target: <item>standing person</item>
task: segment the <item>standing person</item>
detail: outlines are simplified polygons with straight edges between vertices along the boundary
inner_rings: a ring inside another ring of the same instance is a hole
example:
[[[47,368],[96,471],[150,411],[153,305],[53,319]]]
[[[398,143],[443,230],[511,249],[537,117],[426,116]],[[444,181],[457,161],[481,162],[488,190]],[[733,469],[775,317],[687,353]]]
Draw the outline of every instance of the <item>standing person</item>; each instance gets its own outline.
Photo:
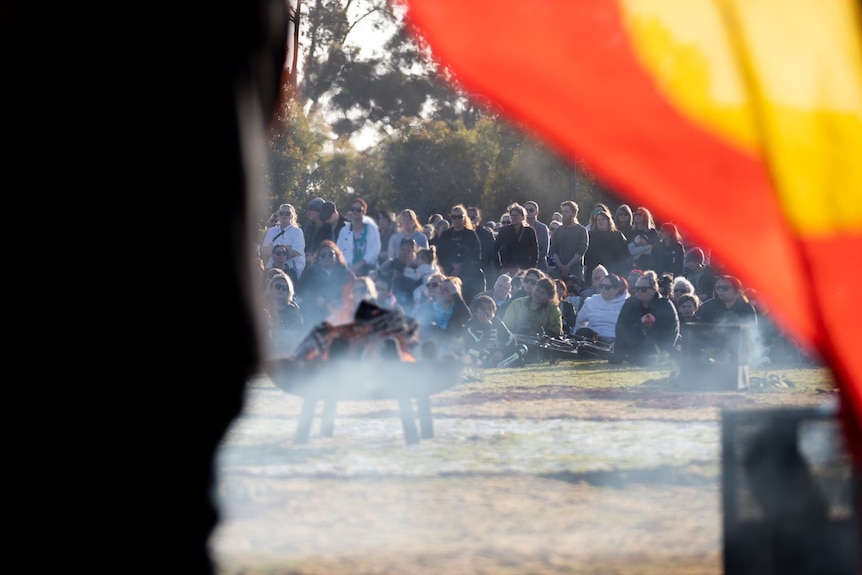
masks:
[[[513,333],[531,335],[543,334],[554,337],[561,337],[563,330],[562,315],[559,305],[556,287],[551,278],[543,277],[536,285],[531,295],[516,299],[511,302],[503,315],[502,320]]]
[[[605,204],[601,202],[595,203],[590,212],[589,222],[584,227],[589,231],[595,229],[595,219],[598,214],[605,212],[609,214],[611,209]]]
[[[328,225],[328,227],[322,227],[321,240],[328,239],[336,243],[341,230],[347,225],[347,221],[338,211],[334,202],[326,201],[321,209],[320,216],[321,221]]]
[[[297,279],[301,276],[306,264],[305,247],[305,239],[303,231],[296,224],[296,212],[292,204],[282,204],[277,211],[279,222],[277,226],[268,229],[261,244],[261,257],[266,263],[266,267],[273,267],[272,252],[276,244],[284,244],[287,248],[287,266],[294,271]]]
[[[349,269],[341,252],[332,240],[323,240],[313,258],[311,264],[305,271],[297,286],[297,295],[302,301],[302,307],[306,321],[313,325],[327,320],[333,312],[342,306],[344,286],[356,277]]]
[[[548,263],[550,234],[548,226],[538,219],[540,213],[538,204],[534,201],[527,201],[524,206],[526,210],[526,220],[528,225],[533,228],[536,232],[538,247],[538,258],[536,267],[548,274]]]
[[[590,339],[597,338],[601,341],[607,343],[614,342],[616,335],[616,325],[623,305],[629,297],[628,285],[625,279],[615,274],[608,274],[599,283],[599,293],[587,298],[578,313],[575,322],[575,334]]]
[[[634,296],[627,299],[621,309],[615,328],[615,336],[613,352],[608,363],[616,364],[626,361],[635,365],[645,365],[668,355],[674,354],[680,335],[680,328],[678,314],[672,302],[658,293],[658,278],[654,271],[648,270],[638,278],[634,288]]]
[[[627,204],[621,204],[616,210],[614,219],[617,229],[625,235],[627,241],[631,241],[634,232],[633,215],[631,207]]]
[[[465,344],[467,355],[475,365],[482,367],[519,367],[525,364],[524,358],[527,352],[526,346],[520,344],[502,320],[498,317],[496,304],[490,296],[480,294],[472,301],[471,306],[472,317],[465,323]]]
[[[624,234],[617,230],[610,212],[602,211],[594,215],[593,226],[588,230],[589,237],[588,248],[584,257],[585,273],[588,277],[597,265],[604,265],[607,271],[624,277],[631,269],[631,259]]]
[[[325,202],[322,198],[318,197],[307,203],[305,209],[307,221],[307,225],[303,226],[305,240],[306,258],[306,266],[311,264],[311,257],[318,249],[322,240],[326,239],[330,239],[331,229],[326,223],[322,221],[320,216],[321,210]]]
[[[651,269],[654,270],[654,264],[652,260],[652,254],[653,246],[657,244],[659,240],[659,235],[651,212],[646,207],[639,207],[633,212],[634,224],[634,230],[632,233],[632,237],[628,237],[629,241],[628,247],[633,260],[633,267],[646,271]]]
[[[411,209],[404,209],[398,215],[398,231],[393,234],[387,244],[383,244],[387,249],[387,259],[397,258],[400,250],[402,240],[407,239],[412,239],[416,247],[421,249],[429,247],[428,238],[423,231],[422,224],[419,222],[417,214]]]
[[[452,222],[452,226],[442,232],[435,243],[437,258],[444,275],[461,278],[463,294],[466,301],[470,301],[478,293],[485,290],[485,278],[480,265],[481,255],[481,245],[478,236],[474,230],[472,221],[468,218],[466,209],[461,203],[451,208],[449,216]]]
[[[376,211],[375,217],[380,237],[381,248],[378,260],[378,265],[388,258],[388,248],[390,240],[399,230],[396,221],[395,215],[392,211],[385,209],[380,209]]]
[[[467,206],[467,215],[473,225],[474,230],[479,238],[481,251],[480,266],[485,278],[486,286],[495,280],[498,272],[493,263],[494,257],[494,244],[496,236],[492,230],[482,224],[482,212],[478,207],[472,206]]]
[[[551,242],[555,264],[551,269],[553,274],[557,277],[564,279],[572,275],[584,281],[584,256],[588,248],[589,242],[587,229],[577,222],[578,206],[574,201],[568,200],[561,203],[560,206],[563,222],[552,235]]]
[[[349,216],[349,224],[340,230],[337,245],[344,255],[350,269],[357,277],[366,275],[377,268],[378,257],[381,249],[380,238],[376,222],[370,217],[366,215],[367,204],[361,197],[352,199]]]
[[[653,258],[654,270],[659,274],[670,274],[674,277],[683,275],[685,251],[682,238],[676,225],[672,223],[667,222],[662,224],[659,230],[659,242],[653,249]]]
[[[518,203],[513,203],[508,208],[508,214],[511,221],[511,225],[504,225],[498,232],[494,245],[495,263],[498,269],[503,273],[515,274],[519,270],[535,268],[538,262],[538,242],[535,230],[526,224],[526,209]]]

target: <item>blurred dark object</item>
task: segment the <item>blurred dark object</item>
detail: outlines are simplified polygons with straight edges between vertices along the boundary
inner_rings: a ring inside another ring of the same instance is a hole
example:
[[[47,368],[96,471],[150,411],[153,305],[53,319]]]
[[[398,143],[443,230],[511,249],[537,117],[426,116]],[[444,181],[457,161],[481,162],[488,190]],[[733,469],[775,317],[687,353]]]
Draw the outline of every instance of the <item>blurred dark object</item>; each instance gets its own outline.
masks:
[[[724,412],[722,416],[722,464],[724,559],[724,572],[728,575],[857,575],[860,571],[859,490],[858,473],[846,447],[835,407],[830,405],[819,408],[796,408]]]
[[[729,325],[720,325],[692,322],[685,322],[680,325],[681,339],[681,353],[679,359],[679,381],[692,390],[713,391],[727,391],[748,390],[750,386],[749,353],[746,334],[747,326]]]

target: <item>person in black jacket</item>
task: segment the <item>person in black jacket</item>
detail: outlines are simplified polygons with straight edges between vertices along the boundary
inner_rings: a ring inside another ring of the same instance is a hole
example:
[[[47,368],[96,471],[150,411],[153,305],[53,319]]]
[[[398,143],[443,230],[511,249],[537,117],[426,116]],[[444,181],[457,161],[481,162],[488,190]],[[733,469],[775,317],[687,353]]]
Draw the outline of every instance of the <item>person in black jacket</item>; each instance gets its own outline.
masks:
[[[452,207],[450,217],[452,222],[451,227],[441,232],[435,243],[437,259],[444,273],[448,276],[461,277],[464,301],[471,301],[474,296],[486,289],[484,274],[481,267],[481,246],[479,238],[473,227],[473,223],[467,216],[467,210],[463,205],[459,204]]]
[[[482,214],[479,208],[472,206],[467,206],[467,214],[480,241],[481,253],[480,266],[485,277],[486,287],[492,285],[496,280],[498,273],[494,263],[494,250],[495,236],[493,232],[482,224]]]
[[[644,365],[675,352],[675,346],[680,336],[680,324],[676,309],[672,302],[658,293],[658,278],[654,271],[648,270],[635,282],[634,297],[629,297],[623,305],[616,323],[613,353],[609,359],[609,363],[620,363],[624,361],[637,365]]]
[[[519,204],[513,203],[507,208],[512,223],[500,229],[494,243],[495,264],[502,273],[517,274],[518,270],[523,270],[537,267],[538,257],[538,242],[535,230],[528,225],[525,225],[526,209]]]
[[[527,348],[524,344],[520,344],[505,324],[497,315],[497,306],[492,296],[480,294],[473,299],[470,306],[473,316],[465,323],[465,345],[468,356],[475,365],[483,367],[519,367],[524,365]]]

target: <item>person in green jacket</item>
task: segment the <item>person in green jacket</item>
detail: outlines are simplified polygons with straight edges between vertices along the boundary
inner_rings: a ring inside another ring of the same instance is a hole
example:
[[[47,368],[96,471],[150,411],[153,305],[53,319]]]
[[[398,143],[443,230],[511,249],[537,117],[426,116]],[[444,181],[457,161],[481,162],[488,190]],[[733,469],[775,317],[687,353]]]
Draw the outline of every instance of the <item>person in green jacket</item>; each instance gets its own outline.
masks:
[[[553,281],[547,277],[542,277],[537,283],[532,295],[519,298],[512,301],[505,310],[502,319],[511,332],[518,334],[535,335],[540,334],[555,337],[561,337],[563,329],[562,317],[556,288]]]

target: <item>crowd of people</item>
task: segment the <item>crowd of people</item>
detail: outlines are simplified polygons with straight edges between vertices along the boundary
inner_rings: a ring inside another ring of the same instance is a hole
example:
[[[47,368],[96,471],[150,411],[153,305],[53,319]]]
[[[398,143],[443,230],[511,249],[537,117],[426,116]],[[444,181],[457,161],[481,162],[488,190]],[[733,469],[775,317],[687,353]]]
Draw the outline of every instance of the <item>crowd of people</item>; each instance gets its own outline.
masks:
[[[579,205],[573,201],[562,201],[547,224],[541,221],[539,204],[534,201],[512,203],[497,220],[484,221],[481,208],[457,203],[444,214],[432,214],[423,222],[415,211],[378,209],[370,216],[368,203],[356,196],[342,215],[334,203],[317,197],[304,205],[303,223],[294,205],[281,204],[260,232],[257,252],[265,303],[264,316],[274,352],[289,353],[312,327],[325,322],[334,326],[351,322],[361,301],[414,318],[419,325],[420,345],[433,341],[435,354],[453,355],[483,366],[519,366],[530,360],[526,347],[517,344],[517,334],[588,340],[608,345],[610,363],[645,364],[680,354],[688,324],[739,325],[754,364],[772,362],[777,353],[799,352],[768,315],[768,309],[734,276],[726,274],[703,247],[688,246],[674,222],[657,223],[649,209],[622,204],[613,211],[604,203],[594,204],[584,225],[579,222]]]

